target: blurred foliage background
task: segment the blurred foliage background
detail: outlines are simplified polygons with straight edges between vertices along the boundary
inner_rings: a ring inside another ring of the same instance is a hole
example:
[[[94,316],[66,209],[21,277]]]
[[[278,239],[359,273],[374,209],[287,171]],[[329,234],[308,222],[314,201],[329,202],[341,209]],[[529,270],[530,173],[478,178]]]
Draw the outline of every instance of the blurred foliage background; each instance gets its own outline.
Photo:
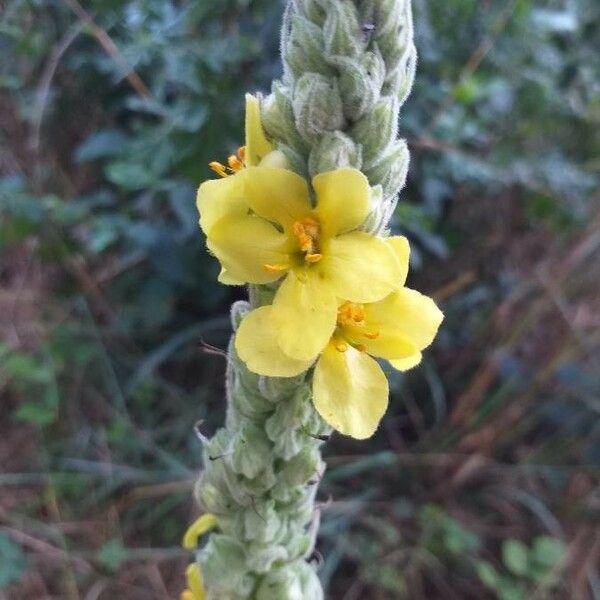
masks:
[[[229,336],[228,305],[245,291],[216,284],[217,264],[204,250],[194,203],[196,185],[211,175],[206,163],[226,156],[242,139],[243,91],[267,90],[279,72],[278,39],[282,0],[6,0],[0,4],[0,370],[0,598],[123,599],[177,598],[188,558],[179,545],[185,526],[198,513],[190,494],[200,463],[200,446],[191,429],[199,418],[213,431],[223,420],[223,349]],[[392,406],[378,434],[366,444],[335,436],[326,448],[327,472],[322,483],[323,519],[317,560],[330,599],[600,599],[600,469],[600,193],[600,4],[595,0],[414,0],[419,67],[415,88],[402,113],[401,129],[413,152],[409,182],[395,216],[394,229],[409,236],[414,249],[410,285],[435,296],[448,315],[437,342],[421,368],[404,376],[392,374]]]

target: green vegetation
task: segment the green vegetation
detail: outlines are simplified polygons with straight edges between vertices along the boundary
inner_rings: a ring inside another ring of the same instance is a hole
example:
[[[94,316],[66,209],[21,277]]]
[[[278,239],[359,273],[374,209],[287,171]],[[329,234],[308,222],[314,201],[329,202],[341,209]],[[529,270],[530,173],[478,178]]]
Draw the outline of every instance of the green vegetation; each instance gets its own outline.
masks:
[[[208,160],[222,160],[242,142],[243,91],[264,90],[279,72],[278,39],[283,2],[260,0],[189,1],[147,0],[11,0],[0,7],[0,370],[0,458],[0,594],[13,598],[175,598],[182,587],[187,556],[178,543],[196,510],[190,495],[201,452],[192,424],[212,432],[223,419],[223,350],[229,335],[228,305],[245,291],[216,283],[217,264],[204,250],[194,202],[196,185],[210,176]],[[406,376],[392,375],[392,406],[378,434],[366,444],[334,436],[326,448],[328,468],[320,489],[324,504],[319,549],[324,557],[320,575],[331,599],[600,598],[597,494],[600,453],[598,411],[600,330],[598,212],[600,97],[600,7],[596,0],[541,0],[414,2],[419,67],[415,88],[403,110],[400,127],[413,153],[409,182],[394,218],[394,230],[409,235],[414,249],[413,287],[435,295],[448,315],[435,348],[427,353],[423,366]]]

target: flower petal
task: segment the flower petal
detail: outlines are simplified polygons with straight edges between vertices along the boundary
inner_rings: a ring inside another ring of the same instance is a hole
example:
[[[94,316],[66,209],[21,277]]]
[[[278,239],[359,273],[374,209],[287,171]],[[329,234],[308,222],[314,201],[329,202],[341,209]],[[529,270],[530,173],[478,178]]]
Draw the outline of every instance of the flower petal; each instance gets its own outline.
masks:
[[[231,275],[232,274],[225,269],[226,268],[222,268],[217,278],[219,282],[228,285],[244,285],[245,281],[241,279],[237,279]]]
[[[182,544],[185,549],[192,550],[196,550],[199,537],[216,526],[218,521],[216,516],[211,513],[206,513],[202,515],[192,523],[185,533]]]
[[[350,347],[344,352],[339,352],[332,344],[328,344],[320,358],[315,369],[313,381],[313,401],[316,409],[324,420],[340,433],[359,439],[366,439],[374,433],[387,408],[388,402],[388,384],[387,379],[377,362],[366,354]]]
[[[328,285],[319,277],[319,273],[311,267],[300,270],[291,270],[274,297],[272,315],[279,345],[284,353],[299,360],[313,361],[327,344],[335,328],[337,313],[337,300]]]
[[[307,183],[303,178],[289,170],[273,167],[260,166],[245,169],[246,176],[245,183],[245,197],[249,205],[257,214],[290,230],[294,222],[302,219],[310,214],[312,209],[310,203]]]
[[[344,168],[320,174],[314,177],[312,182],[317,198],[317,206],[315,211],[320,220],[323,234],[328,237],[351,231],[358,228],[365,220],[369,212],[370,204],[370,189],[368,181],[364,174],[354,168]]]
[[[415,347],[416,351],[422,350],[431,344],[443,319],[443,314],[432,299],[414,290],[404,287],[398,289],[381,301],[365,305],[365,319],[369,329],[379,330],[381,334],[402,336]],[[390,358],[402,358],[407,356],[399,355],[395,357],[386,356]]]
[[[205,600],[206,596],[205,595],[204,584],[202,574],[199,565],[194,562],[187,567],[186,574],[188,588],[191,593],[193,600]]]
[[[209,235],[213,226],[220,220],[229,215],[242,215],[248,212],[248,204],[245,200],[245,187],[244,183],[245,169],[235,174],[221,179],[204,181],[199,188],[197,194],[197,206],[200,216],[200,225],[205,234]]]
[[[421,352],[417,352],[407,357],[400,359],[395,359],[389,360],[389,363],[396,369],[400,371],[406,371],[411,369],[416,366],[421,362],[422,358]]]
[[[235,346],[239,357],[243,360],[250,371],[270,377],[292,377],[306,371],[313,361],[301,361],[288,357],[280,348],[277,341],[276,331],[273,325],[272,306],[264,306],[252,311],[244,317],[236,333],[235,340]]]
[[[373,356],[389,359],[401,359],[415,354],[418,350],[413,343],[395,329],[380,327],[374,327],[368,320],[364,330],[358,327],[349,327],[347,326],[343,328],[344,333],[349,334],[349,339],[356,343],[362,345],[367,353]],[[367,334],[377,334],[373,337],[365,335],[365,330]]]
[[[387,243],[392,247],[400,266],[400,278],[397,284],[401,287],[405,285],[409,269],[410,248],[409,243],[407,238],[403,236],[394,236],[387,238]]]
[[[228,274],[228,279],[253,283],[265,283],[277,280],[282,276],[282,272],[271,272],[266,270],[264,264],[288,264],[290,260],[290,241],[271,224],[255,215],[226,216],[213,226],[207,240],[207,246],[219,260]]]
[[[362,303],[380,300],[395,289],[401,274],[400,267],[392,248],[385,240],[363,232],[352,232],[330,239],[322,250],[324,258],[315,266],[330,283],[335,294],[342,299]]]
[[[246,93],[245,132],[246,155],[245,159],[248,166],[257,166],[263,157],[274,149],[265,136],[261,121],[260,108],[260,102],[258,97]]]

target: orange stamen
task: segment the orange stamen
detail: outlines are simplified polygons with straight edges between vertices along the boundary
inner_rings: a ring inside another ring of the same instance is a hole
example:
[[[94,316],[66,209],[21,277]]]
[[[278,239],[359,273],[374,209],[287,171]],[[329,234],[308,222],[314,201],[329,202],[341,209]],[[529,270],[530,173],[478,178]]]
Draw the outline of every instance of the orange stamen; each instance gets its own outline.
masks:
[[[246,155],[246,146],[240,146],[237,151],[237,155],[242,162],[245,163]]]
[[[188,591],[187,589],[183,591],[180,596],[180,600],[194,600],[194,598],[193,594],[189,589]]]
[[[263,267],[266,271],[273,273],[277,273],[288,269],[289,268],[289,264],[264,264]]]
[[[363,332],[362,335],[367,338],[373,340],[378,338],[380,334],[380,332],[379,331],[375,331],[373,332]]]
[[[318,251],[318,241],[320,233],[320,225],[318,221],[311,217],[307,217],[299,221],[294,222],[292,226],[292,232],[297,239],[301,251],[305,253],[305,261],[311,263],[318,262],[323,257]]]
[[[230,155],[228,158],[228,164],[230,169],[235,172],[239,171],[244,168],[244,166],[241,160],[235,155]]]
[[[351,326],[358,325],[362,326],[364,324],[365,314],[363,306],[359,304],[357,304],[347,301],[342,304],[338,309],[338,314],[337,321],[340,326]]]
[[[219,175],[221,177],[227,177],[226,167],[221,163],[217,161],[213,161],[208,164],[209,168]]]
[[[314,253],[310,254],[306,254],[304,258],[305,261],[311,263],[315,263],[321,260],[322,258],[322,254],[318,253]]]

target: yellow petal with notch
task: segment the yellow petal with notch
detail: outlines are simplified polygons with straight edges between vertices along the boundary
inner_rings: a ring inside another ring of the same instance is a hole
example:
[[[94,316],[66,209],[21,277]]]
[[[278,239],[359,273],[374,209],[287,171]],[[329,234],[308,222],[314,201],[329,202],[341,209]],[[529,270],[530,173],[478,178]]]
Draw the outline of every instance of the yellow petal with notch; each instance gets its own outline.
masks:
[[[396,287],[401,274],[400,266],[392,248],[383,238],[379,238],[363,232],[350,232],[331,239],[322,249],[323,259],[317,264],[317,268],[331,285],[332,289],[337,297],[354,302],[362,303],[367,302],[374,302],[381,299],[393,291]]]
[[[338,351],[333,344],[328,344],[316,365],[313,381],[313,401],[316,409],[324,420],[333,428],[343,434],[358,439],[365,439],[373,435],[387,408],[389,392],[387,378],[376,361],[369,356],[349,346],[345,352]]]
[[[277,341],[283,352],[289,356],[302,361],[313,361],[328,343],[335,329],[337,314],[337,301],[331,289],[321,277],[316,269],[309,267],[305,269],[290,271],[274,297],[271,314],[277,334]]]
[[[397,290],[379,302],[365,305],[365,317],[369,328],[382,331],[391,332],[403,337],[415,347],[415,351],[419,351],[430,345],[434,338],[443,319],[443,314],[432,299],[412,289],[403,287]]]
[[[243,360],[250,371],[270,377],[292,377],[306,371],[313,361],[301,361],[287,356],[278,345],[276,331],[273,325],[272,306],[264,306],[252,311],[244,317],[236,333],[235,340],[235,346],[239,357]]]
[[[197,206],[200,216],[200,226],[206,235],[210,235],[213,226],[224,217],[234,215],[245,215],[248,211],[248,205],[245,199],[245,187],[244,183],[245,169],[235,174],[221,179],[204,181],[199,188],[197,194]]]
[[[291,230],[293,223],[310,215],[311,208],[307,183],[302,177],[286,169],[260,166],[246,169],[245,190],[245,197],[249,205],[257,214],[270,221],[277,223],[286,229]]]
[[[219,260],[232,280],[259,284],[278,280],[285,273],[269,271],[264,265],[283,264],[289,264],[290,258],[291,242],[286,236],[278,231],[273,225],[261,218],[254,215],[224,217],[213,227],[207,241],[208,248]]]
[[[368,181],[364,174],[354,168],[344,168],[320,174],[314,177],[312,182],[317,198],[317,206],[315,211],[320,221],[324,237],[330,237],[351,231],[358,228],[365,221],[370,209],[370,189]]]

